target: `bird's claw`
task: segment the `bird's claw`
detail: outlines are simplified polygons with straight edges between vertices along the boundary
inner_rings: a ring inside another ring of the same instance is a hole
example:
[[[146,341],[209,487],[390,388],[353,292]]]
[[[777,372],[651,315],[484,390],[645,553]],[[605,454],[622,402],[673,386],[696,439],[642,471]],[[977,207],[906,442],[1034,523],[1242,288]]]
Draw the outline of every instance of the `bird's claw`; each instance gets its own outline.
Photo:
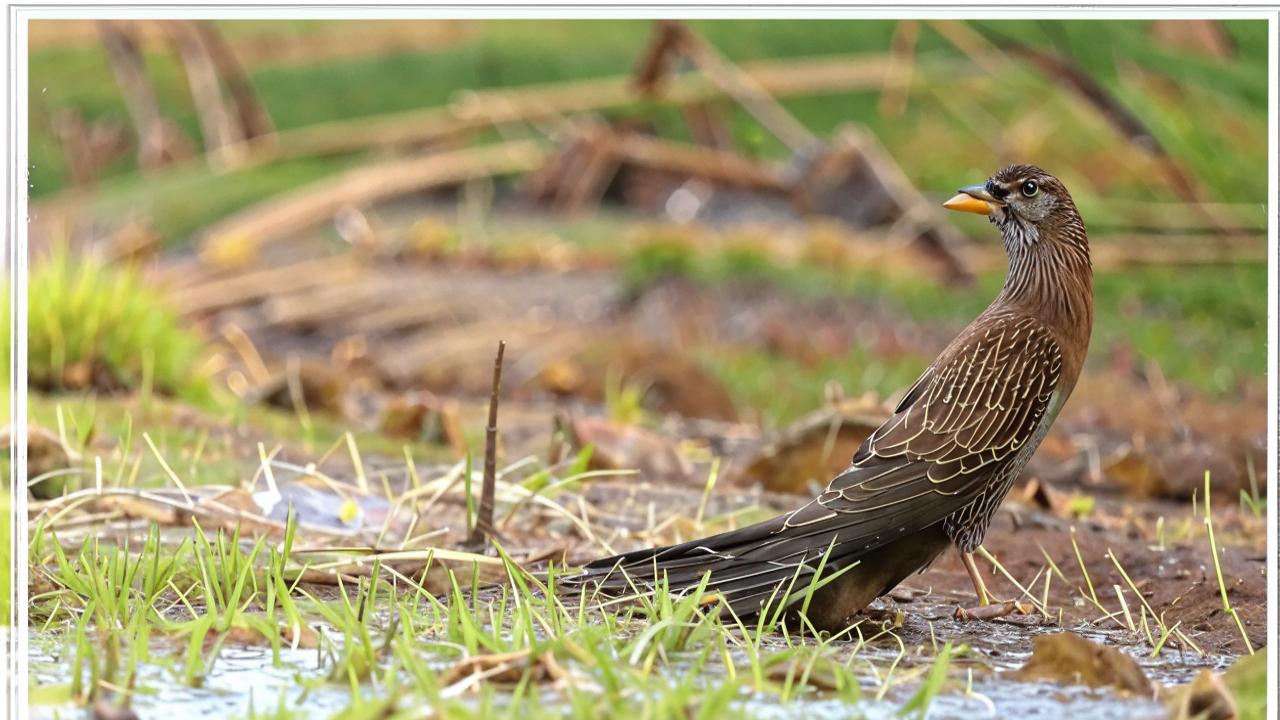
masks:
[[[1030,615],[1034,609],[1027,604],[1015,601],[983,605],[973,608],[957,607],[953,616],[959,620],[971,620],[988,621],[1016,614],[1023,615]]]

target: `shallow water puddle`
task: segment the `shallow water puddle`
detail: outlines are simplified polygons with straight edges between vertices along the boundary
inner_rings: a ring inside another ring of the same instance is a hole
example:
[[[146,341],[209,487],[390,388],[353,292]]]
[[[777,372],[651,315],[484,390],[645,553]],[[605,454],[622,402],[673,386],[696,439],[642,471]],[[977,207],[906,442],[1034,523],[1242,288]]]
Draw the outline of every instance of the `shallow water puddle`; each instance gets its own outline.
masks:
[[[972,623],[946,619],[926,621],[930,607],[893,631],[901,640],[883,637],[858,645],[856,640],[835,649],[843,662],[857,649],[850,663],[862,685],[861,699],[851,703],[822,690],[804,690],[785,702],[775,695],[748,691],[745,684],[740,698],[729,704],[735,714],[752,718],[863,718],[874,720],[895,718],[920,686],[935,655],[930,635],[969,649],[953,656],[946,683],[924,716],[932,720],[973,720],[977,718],[1060,718],[1086,714],[1093,720],[1151,720],[1167,717],[1167,710],[1155,700],[1118,695],[1109,690],[1042,682],[1017,682],[999,674],[1020,667],[1030,656],[1032,637],[1062,628],[1005,622]],[[346,684],[324,681],[330,666],[315,650],[281,649],[281,667],[273,666],[271,648],[227,644],[201,688],[186,687],[179,679],[181,658],[171,644],[153,643],[153,654],[161,661],[143,666],[132,706],[139,718],[206,717],[245,717],[252,709],[270,714],[280,703],[309,717],[338,717],[351,704],[351,690]],[[1124,631],[1102,630],[1084,625],[1070,629],[1089,639],[1124,651],[1135,658],[1152,681],[1168,686],[1185,683],[1204,667],[1224,668],[1233,658],[1205,657],[1168,649],[1155,658]],[[62,633],[30,631],[31,688],[68,685],[70,669]],[[84,717],[88,712],[68,701],[32,705],[32,718]],[[673,687],[681,681],[682,662],[677,655],[663,669]],[[440,674],[456,661],[456,654],[423,657]],[[716,665],[703,668],[709,686],[723,679],[723,669]],[[361,687],[366,698],[382,697],[387,690],[366,684]],[[555,707],[558,696],[550,688],[541,694],[544,707]],[[763,644],[777,650],[786,649],[786,641],[780,637]],[[491,709],[503,709],[505,699],[500,695]],[[431,646],[424,637],[422,648]]]
[[[304,689],[302,681],[322,679],[326,670],[318,665],[317,651],[280,648],[281,667],[273,666],[271,648],[228,644],[220,652],[211,673],[204,678],[203,687],[190,687],[175,678],[173,668],[157,664],[143,664],[139,672],[138,687],[132,706],[139,718],[242,717],[249,713],[251,705],[259,713],[272,711],[284,696],[284,705],[292,707],[305,690],[304,706],[318,718],[336,714],[350,703],[350,691],[339,685],[310,682]],[[69,662],[65,657],[62,636],[32,630],[30,634],[30,687],[64,685],[70,682]],[[87,712],[73,703],[39,704],[31,702],[31,718],[80,718]],[[177,664],[181,659],[170,656]]]

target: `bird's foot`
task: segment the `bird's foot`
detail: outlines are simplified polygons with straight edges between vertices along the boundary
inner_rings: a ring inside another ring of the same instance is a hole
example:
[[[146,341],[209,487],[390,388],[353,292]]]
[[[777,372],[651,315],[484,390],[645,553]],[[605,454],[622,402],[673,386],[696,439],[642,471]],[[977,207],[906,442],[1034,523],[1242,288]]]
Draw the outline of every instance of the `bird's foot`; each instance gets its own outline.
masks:
[[[1033,607],[1027,604],[1015,601],[982,605],[972,608],[957,607],[954,614],[955,618],[959,620],[969,620],[988,621],[1016,614],[1023,615],[1030,615],[1034,611]]]

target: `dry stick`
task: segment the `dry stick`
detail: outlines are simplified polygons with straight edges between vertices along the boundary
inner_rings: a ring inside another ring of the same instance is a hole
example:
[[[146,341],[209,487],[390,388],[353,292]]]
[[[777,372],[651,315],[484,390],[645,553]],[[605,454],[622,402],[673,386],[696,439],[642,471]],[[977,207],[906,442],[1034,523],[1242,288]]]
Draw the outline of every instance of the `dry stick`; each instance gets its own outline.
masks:
[[[615,134],[603,127],[589,127],[580,139],[581,150],[572,180],[559,188],[556,200],[560,210],[570,213],[577,213],[592,209],[599,204],[609,184],[616,175],[620,167],[614,146],[618,143]]]
[[[681,26],[671,21],[656,21],[654,25],[654,32],[633,73],[634,86],[642,95],[651,96],[656,94],[658,87],[670,79],[672,62],[679,59],[672,57],[680,40]]]
[[[446,106],[411,110],[352,120],[332,121],[286,130],[244,142],[250,162],[361,152],[372,149],[441,143],[501,124],[515,122],[535,122],[576,113],[627,107],[638,99],[632,76],[610,77],[507,88],[459,91]],[[878,54],[859,54],[749,63],[740,70],[767,93],[777,96],[815,95],[880,88],[889,57]],[[681,105],[726,97],[727,91],[699,74],[689,73],[666,82],[650,100],[666,105]]]
[[[348,254],[313,257],[286,265],[265,268],[213,278],[206,281],[174,288],[171,299],[177,310],[184,315],[212,313],[234,306],[253,303],[269,297],[304,291],[320,286],[341,285],[359,279],[363,270]]]
[[[897,23],[891,41],[889,70],[885,74],[884,84],[878,104],[878,109],[882,117],[899,117],[905,112],[914,69],[915,54],[919,31],[919,23],[914,20],[904,20]]]
[[[272,133],[274,128],[270,115],[257,96],[245,71],[216,25],[210,20],[197,20],[192,22],[229,93],[235,106],[243,138],[250,139]]]
[[[243,131],[233,115],[223,94],[216,66],[194,21],[178,21],[164,24],[168,31],[170,40],[177,52],[186,75],[189,89],[196,111],[206,152],[213,158],[220,158],[220,152],[229,147],[243,148]]]
[[[160,113],[153,89],[148,80],[141,54],[127,24],[102,20],[97,23],[99,34],[110,65],[122,93],[126,109],[140,139],[144,138],[160,120]]]
[[[634,133],[623,133],[616,141],[614,151],[625,161],[667,172],[705,178],[719,184],[750,189],[780,192],[785,191],[785,184],[779,172],[774,168],[731,151],[669,141]]]
[[[962,21],[950,20],[927,20],[929,25],[983,70],[989,74],[998,74],[1002,68],[1005,58],[1003,52],[989,41],[980,33],[974,30]]]
[[[500,123],[533,122],[580,112],[608,110],[628,106],[638,99],[631,76],[612,77],[509,88],[462,91],[444,107],[412,110],[351,120],[329,122],[280,131],[246,141],[249,163],[359,152],[421,144],[438,145]],[[742,70],[776,98],[864,91],[880,88],[890,59],[882,54],[846,54],[743,64]],[[652,101],[668,107],[724,98],[725,92],[704,78],[692,73],[672,79]],[[83,200],[76,189],[69,189],[39,203],[45,215],[78,206]],[[211,158],[200,156],[173,165],[171,171],[178,173],[207,165]],[[923,63],[941,73],[942,64]],[[921,79],[933,76],[922,72]]]
[[[104,50],[123,97],[125,105],[138,137],[139,165],[145,169],[154,168],[171,160],[183,151],[178,137],[166,137],[166,132],[176,132],[176,128],[167,127],[148,76],[143,56],[132,31],[135,26],[128,22],[100,20],[97,24]]]
[[[730,96],[793,151],[799,151],[818,144],[817,137],[784,108],[766,89],[749,74],[725,58],[705,40],[683,25],[677,25],[680,30],[678,46],[684,55],[692,61],[707,78]]]
[[[495,534],[493,520],[495,499],[496,471],[497,413],[502,367],[505,350],[505,341],[499,341],[495,359],[487,424],[485,433],[484,472],[480,502],[477,511],[476,521],[467,543],[479,547]]]
[[[358,207],[441,186],[459,184],[477,178],[526,173],[544,163],[547,151],[535,141],[516,141],[364,165],[335,176],[327,177],[278,196],[274,196],[238,212],[204,229],[199,242],[202,253],[210,253],[223,243],[249,243],[256,247],[272,239],[308,228],[331,219],[340,208],[348,205]]]
[[[967,238],[942,217],[942,212],[923,196],[906,175],[891,154],[869,130],[853,125],[845,125],[838,129],[831,145],[853,152],[857,161],[869,164],[874,169],[876,178],[901,207],[902,217],[912,216],[919,230],[914,240],[928,248],[932,257],[945,267],[946,272],[953,280],[967,280],[973,276],[963,255],[969,245]]]
[[[722,150],[732,149],[733,144],[732,133],[728,125],[728,119],[723,107],[707,102],[685,105],[681,110],[692,139],[696,144]]]
[[[630,105],[638,99],[632,76],[612,77],[529,86],[516,89],[486,89],[460,92],[445,107],[401,112],[356,120],[335,121],[279,132],[278,158],[357,152],[375,148],[429,142],[507,122],[530,122],[582,112],[609,110]],[[807,59],[751,63],[740,70],[771,96],[791,96],[853,91],[880,88],[889,59],[882,55],[841,55]],[[666,105],[680,105],[721,98],[731,94],[708,78],[690,72],[684,76],[670,78],[649,100]],[[250,143],[257,152],[258,143]]]
[[[329,122],[270,134],[245,141],[247,163],[303,157],[361,152],[373,149],[423,144],[440,145],[475,131],[506,122],[534,122],[571,113],[625,107],[635,102],[638,96],[629,76],[503,89],[461,92],[446,106],[353,120]],[[764,91],[773,96],[805,96],[881,88],[889,57],[880,54],[840,55],[746,64],[740,69]],[[652,101],[664,105],[681,105],[726,97],[727,92],[696,72],[673,78]],[[82,200],[73,189],[41,203],[46,215],[77,207]],[[173,173],[209,164],[213,157],[200,156],[174,166]],[[239,153],[239,148],[227,148],[227,153]]]
[[[665,84],[672,74],[672,65],[678,62],[677,49],[682,31],[681,27],[669,22],[656,22],[654,35],[634,72],[633,79],[636,90],[650,98],[657,96],[659,86]],[[684,105],[681,110],[692,137],[697,144],[722,149],[731,147],[732,139],[723,114],[709,102],[701,101]]]

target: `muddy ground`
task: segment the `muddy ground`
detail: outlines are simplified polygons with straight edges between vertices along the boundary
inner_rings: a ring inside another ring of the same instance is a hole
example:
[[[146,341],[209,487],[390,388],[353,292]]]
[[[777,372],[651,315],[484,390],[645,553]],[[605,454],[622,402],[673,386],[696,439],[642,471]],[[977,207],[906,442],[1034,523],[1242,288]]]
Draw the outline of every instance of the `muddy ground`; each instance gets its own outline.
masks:
[[[674,276],[636,286],[625,281],[615,259],[537,242],[514,258],[504,246],[444,256],[411,252],[413,226],[400,243],[344,250],[324,231],[262,249],[262,264],[245,273],[188,254],[165,257],[152,269],[193,323],[220,342],[219,378],[251,402],[329,417],[339,424],[434,445],[442,463],[479,446],[496,342],[507,341],[500,419],[499,466],[530,457],[552,464],[588,444],[595,448],[591,467],[636,472],[624,478],[595,478],[580,491],[605,548],[560,517],[523,518],[541,510],[526,506],[502,527],[510,545],[532,557],[561,557],[575,564],[605,552],[689,538],[690,523],[671,522],[699,503],[714,459],[722,461],[705,516],[716,517],[736,506],[753,519],[800,505],[843,464],[896,399],[860,394],[858,387],[830,387],[827,405],[784,427],[770,426],[755,408],[742,406],[701,361],[706,354],[753,349],[810,368],[858,349],[871,358],[919,359],[920,368],[955,333],[954,322],[916,319],[874,297],[810,296],[751,279],[714,288]],[[1146,614],[1111,558],[1124,568],[1151,609],[1213,656],[1243,650],[1235,621],[1224,613],[1201,516],[1204,471],[1213,472],[1214,507],[1227,593],[1255,647],[1265,642],[1264,521],[1236,497],[1262,486],[1254,469],[1264,467],[1264,408],[1260,386],[1244,387],[1240,399],[1214,400],[1166,381],[1119,348],[1101,347],[1058,423],[987,536],[986,548],[1056,616],[1009,619],[1018,623],[1092,623],[1101,628],[1128,628],[1123,616],[1105,618],[1098,605],[1120,614],[1119,588],[1132,615]],[[178,408],[169,421],[205,427],[250,469],[257,461],[257,442],[282,449],[277,458],[303,465],[317,458],[295,442]],[[961,604],[972,589],[956,557],[949,554],[907,586]],[[385,476],[393,495],[407,487],[402,456],[365,449],[366,473]],[[629,381],[639,388],[637,422],[619,421],[615,393]],[[330,453],[319,469],[348,482],[354,471],[346,453]],[[433,514],[445,544],[461,542],[461,515],[446,523]],[[993,570],[993,590],[1012,599],[1021,594]],[[1080,563],[1087,566],[1098,602],[1091,601]]]

